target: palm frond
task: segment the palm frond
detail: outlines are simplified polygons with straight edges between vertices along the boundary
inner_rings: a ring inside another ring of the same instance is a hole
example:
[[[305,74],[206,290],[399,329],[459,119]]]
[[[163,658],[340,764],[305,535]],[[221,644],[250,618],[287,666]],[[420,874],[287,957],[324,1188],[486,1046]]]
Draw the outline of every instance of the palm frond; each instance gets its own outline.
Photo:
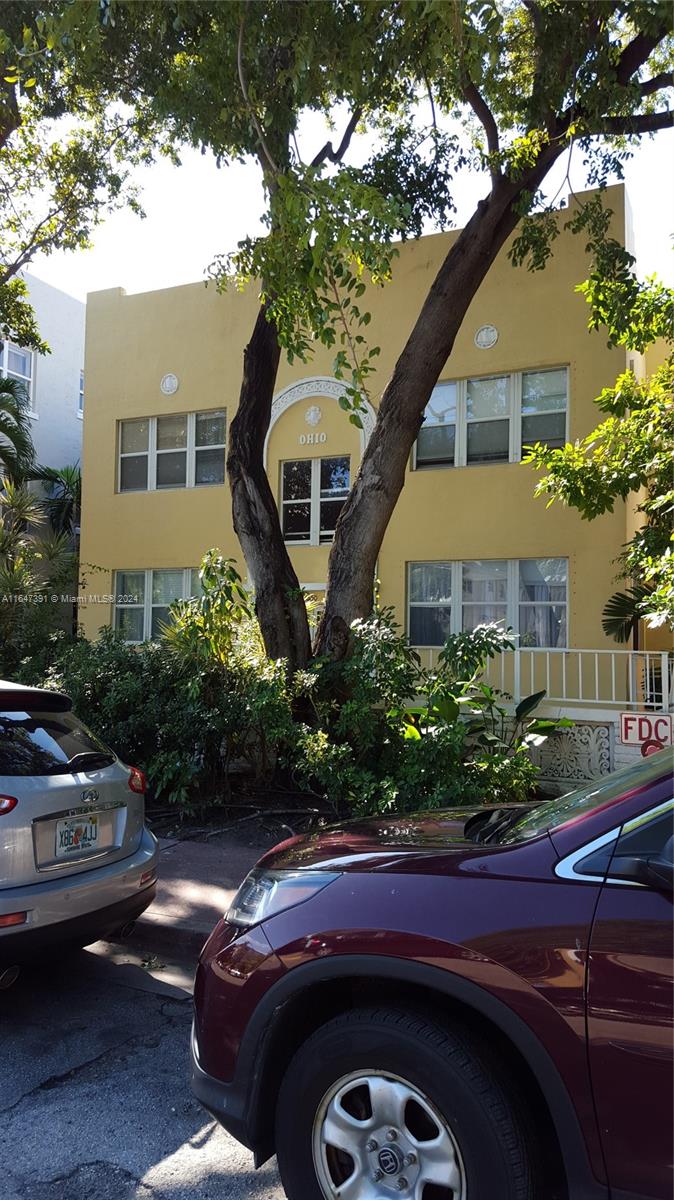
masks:
[[[0,472],[13,480],[20,480],[27,477],[35,462],[35,456],[29,412],[29,398],[25,386],[19,381],[3,378],[0,382]]]
[[[39,498],[22,485],[9,478],[4,479],[0,478],[0,519],[16,528],[38,523],[44,516],[43,506]]]
[[[58,468],[39,466],[31,471],[31,479],[42,481],[47,495],[44,504],[51,526],[58,533],[74,534],[79,524],[81,507],[81,474],[79,463]]]
[[[607,636],[613,637],[616,642],[625,643],[629,640],[641,615],[640,607],[643,601],[648,595],[650,589],[641,585],[637,585],[624,592],[618,592],[611,596],[605,605],[602,614],[602,627]]]

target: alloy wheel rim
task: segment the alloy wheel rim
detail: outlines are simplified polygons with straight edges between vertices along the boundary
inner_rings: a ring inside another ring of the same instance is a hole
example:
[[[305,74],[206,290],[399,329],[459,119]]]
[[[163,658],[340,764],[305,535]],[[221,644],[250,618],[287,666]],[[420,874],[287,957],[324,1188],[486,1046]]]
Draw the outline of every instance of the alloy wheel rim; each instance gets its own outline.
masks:
[[[459,1147],[450,1125],[430,1099],[415,1085],[400,1076],[374,1069],[363,1069],[341,1077],[326,1092],[317,1109],[312,1132],[312,1148],[315,1173],[325,1200],[390,1200],[394,1197],[412,1200],[466,1200],[465,1172]]]

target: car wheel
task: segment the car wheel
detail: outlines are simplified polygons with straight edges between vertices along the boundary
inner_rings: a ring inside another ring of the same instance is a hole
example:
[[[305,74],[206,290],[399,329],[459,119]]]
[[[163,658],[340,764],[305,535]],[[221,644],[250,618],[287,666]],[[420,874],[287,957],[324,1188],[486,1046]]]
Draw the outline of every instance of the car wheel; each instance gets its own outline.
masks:
[[[276,1147],[280,1173],[289,1200],[391,1200],[395,1195],[420,1200],[533,1200],[534,1190],[526,1137],[526,1118],[515,1097],[507,1096],[489,1058],[465,1032],[446,1028],[425,1017],[390,1009],[361,1009],[344,1014],[318,1029],[295,1054],[281,1083],[276,1116]]]

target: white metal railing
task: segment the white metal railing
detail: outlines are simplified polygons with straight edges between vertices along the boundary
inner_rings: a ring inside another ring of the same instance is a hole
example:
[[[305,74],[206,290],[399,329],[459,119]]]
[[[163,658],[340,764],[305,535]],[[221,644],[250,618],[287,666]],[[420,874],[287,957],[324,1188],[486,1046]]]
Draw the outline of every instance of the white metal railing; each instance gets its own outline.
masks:
[[[626,710],[636,709],[657,712],[674,712],[674,652],[573,649],[519,648],[501,654],[487,664],[483,679],[492,686],[511,694],[516,704],[526,695],[545,690],[545,702],[573,706],[592,705],[596,707]],[[424,667],[435,665],[439,651],[434,648],[416,647]]]

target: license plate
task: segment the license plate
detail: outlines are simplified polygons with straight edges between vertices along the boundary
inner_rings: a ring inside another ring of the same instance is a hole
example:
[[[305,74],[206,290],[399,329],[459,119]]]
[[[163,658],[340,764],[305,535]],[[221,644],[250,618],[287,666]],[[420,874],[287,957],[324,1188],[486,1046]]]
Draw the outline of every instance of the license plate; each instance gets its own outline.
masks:
[[[99,831],[98,814],[87,814],[86,817],[62,819],[56,822],[56,836],[55,857],[60,858],[81,855],[97,848]]]

